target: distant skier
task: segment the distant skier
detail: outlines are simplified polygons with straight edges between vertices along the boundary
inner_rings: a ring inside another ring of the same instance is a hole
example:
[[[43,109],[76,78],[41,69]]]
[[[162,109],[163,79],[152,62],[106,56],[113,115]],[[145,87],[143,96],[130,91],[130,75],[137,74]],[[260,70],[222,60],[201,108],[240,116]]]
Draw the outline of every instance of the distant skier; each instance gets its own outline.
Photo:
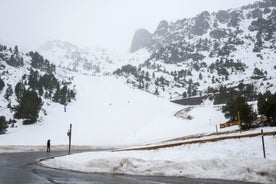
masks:
[[[50,138],[47,142],[47,152],[50,152]]]

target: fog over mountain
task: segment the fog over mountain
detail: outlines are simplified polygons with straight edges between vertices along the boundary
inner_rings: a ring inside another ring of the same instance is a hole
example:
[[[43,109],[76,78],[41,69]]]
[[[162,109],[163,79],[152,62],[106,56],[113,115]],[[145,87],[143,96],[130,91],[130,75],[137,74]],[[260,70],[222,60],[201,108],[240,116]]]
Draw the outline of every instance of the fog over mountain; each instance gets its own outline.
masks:
[[[133,35],[137,29],[144,28],[153,33],[160,20],[175,21],[187,17],[192,17],[205,10],[210,12],[224,9],[235,8],[246,4],[255,2],[257,0],[230,0],[232,1],[212,0],[205,1],[199,0],[153,0],[149,1],[145,0],[120,0],[116,1],[110,0],[61,0],[57,1],[53,0],[46,1],[28,0],[22,1],[18,0],[8,1],[4,0],[0,2],[0,14],[3,19],[1,23],[0,37],[12,44],[18,46],[26,51],[31,50],[36,50],[47,41],[56,40],[67,41],[79,46],[100,47],[122,52],[127,52],[130,48],[130,44]]]

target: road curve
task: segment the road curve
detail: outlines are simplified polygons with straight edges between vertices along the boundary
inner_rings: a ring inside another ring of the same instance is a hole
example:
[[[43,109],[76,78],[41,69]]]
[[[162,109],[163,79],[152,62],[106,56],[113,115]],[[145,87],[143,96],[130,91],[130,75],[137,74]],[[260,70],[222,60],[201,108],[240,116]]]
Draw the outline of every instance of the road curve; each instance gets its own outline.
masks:
[[[195,179],[180,177],[168,177],[138,176],[123,175],[101,174],[90,174],[75,172],[52,169],[43,167],[37,164],[39,160],[58,156],[62,156],[67,154],[67,152],[53,152],[49,153],[43,152],[26,152],[22,153],[4,153],[0,154],[0,184],[48,184],[46,183],[54,184],[86,184],[90,183],[95,184],[250,184],[245,182],[223,180],[209,179]]]

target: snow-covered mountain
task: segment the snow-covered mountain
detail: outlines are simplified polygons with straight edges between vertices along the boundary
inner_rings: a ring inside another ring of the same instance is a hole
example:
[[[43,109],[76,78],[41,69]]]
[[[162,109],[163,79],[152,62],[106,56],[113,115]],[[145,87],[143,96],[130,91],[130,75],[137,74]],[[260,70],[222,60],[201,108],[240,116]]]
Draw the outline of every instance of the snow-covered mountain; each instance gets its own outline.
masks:
[[[57,67],[46,59],[45,59],[37,52],[32,52],[24,53],[19,50],[17,45],[13,48],[4,45],[0,45],[0,70],[1,74],[0,81],[0,102],[1,130],[5,130],[4,126],[8,125],[14,127],[23,124],[31,124],[43,121],[46,114],[47,116],[46,106],[53,104],[65,105],[71,102],[74,97],[76,92],[74,89],[73,79],[70,72],[61,68]]]
[[[57,65],[68,69],[72,71],[90,74],[96,74],[102,72],[109,65],[111,65],[118,61],[115,57],[111,58],[111,54],[108,50],[97,48],[80,48],[68,42],[60,41],[49,41],[42,46],[39,51],[44,57],[53,62]]]
[[[91,47],[82,48],[73,44],[68,42],[55,40],[56,41],[49,41],[42,46],[39,51],[43,56],[56,65],[68,69],[72,71],[81,73],[85,74],[100,75],[105,75],[112,74],[114,70],[123,65],[131,63],[135,65],[140,64],[147,58],[150,57],[148,53],[145,49],[133,54],[124,54],[124,55],[111,52],[110,50],[101,48],[89,48]]]
[[[128,82],[151,93],[159,95],[168,98],[176,98],[179,96],[200,96],[218,91],[221,85],[237,90],[238,86],[253,85],[255,93],[268,91],[276,92],[276,56],[275,52],[276,48],[276,4],[274,0],[264,0],[250,5],[235,9],[224,10],[210,13],[205,11],[192,18],[186,18],[173,22],[161,21],[152,35],[145,34],[144,41],[144,47],[151,52],[151,56],[142,64],[137,67],[126,66],[117,71],[116,74],[128,78]],[[139,40],[133,39],[132,46],[141,44]],[[126,72],[128,68],[132,68],[131,72]]]

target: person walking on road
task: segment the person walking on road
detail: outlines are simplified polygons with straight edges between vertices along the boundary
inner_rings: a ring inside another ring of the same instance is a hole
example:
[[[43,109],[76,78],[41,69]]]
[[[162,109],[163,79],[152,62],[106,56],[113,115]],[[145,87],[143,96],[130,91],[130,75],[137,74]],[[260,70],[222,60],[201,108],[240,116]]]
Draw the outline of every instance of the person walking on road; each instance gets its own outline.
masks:
[[[50,138],[47,142],[47,152],[50,152]]]

